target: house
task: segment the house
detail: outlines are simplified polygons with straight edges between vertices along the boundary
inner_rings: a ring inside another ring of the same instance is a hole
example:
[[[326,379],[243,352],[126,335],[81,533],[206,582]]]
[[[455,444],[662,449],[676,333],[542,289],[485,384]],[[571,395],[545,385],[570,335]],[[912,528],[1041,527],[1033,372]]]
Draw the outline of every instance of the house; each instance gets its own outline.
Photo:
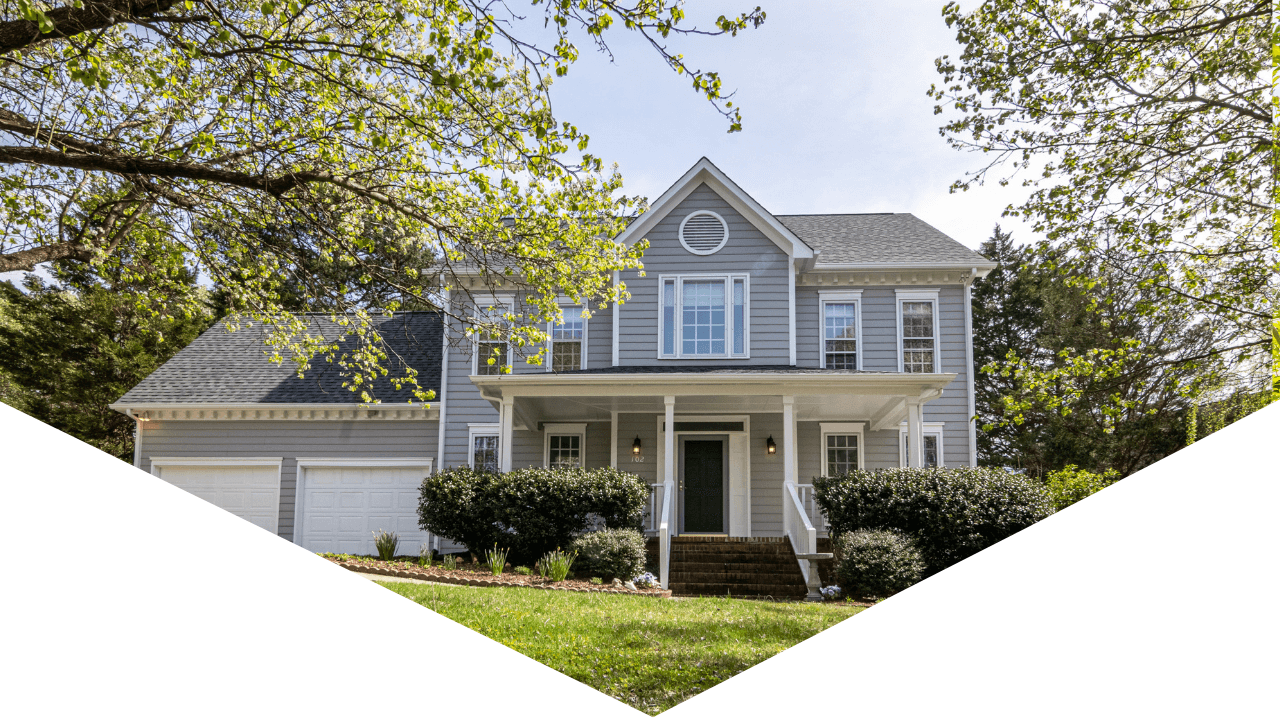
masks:
[[[564,307],[564,323],[553,328],[545,366],[529,366],[499,341],[456,342],[463,329],[431,313],[407,313],[380,322],[394,356],[416,368],[438,397],[429,407],[406,404],[393,388],[380,388],[385,405],[354,404],[333,370],[321,364],[304,379],[266,362],[254,331],[228,334],[218,324],[111,406],[138,419],[137,465],[311,550],[369,553],[374,529],[398,530],[404,551],[435,541],[417,528],[417,485],[434,468],[472,464],[502,470],[531,465],[618,466],[644,477],[653,487],[646,530],[660,537],[665,583],[672,537],[790,539],[790,553],[813,553],[823,532],[808,481],[852,468],[976,464],[969,285],[995,265],[910,214],[774,215],[704,157],[617,237],[623,244],[648,239],[643,272],[620,272],[632,299],[582,318],[581,308]],[[449,300],[454,314],[480,313],[482,307],[520,304],[516,289],[486,285],[478,276],[465,278]],[[485,360],[496,353],[513,367],[509,375]]]

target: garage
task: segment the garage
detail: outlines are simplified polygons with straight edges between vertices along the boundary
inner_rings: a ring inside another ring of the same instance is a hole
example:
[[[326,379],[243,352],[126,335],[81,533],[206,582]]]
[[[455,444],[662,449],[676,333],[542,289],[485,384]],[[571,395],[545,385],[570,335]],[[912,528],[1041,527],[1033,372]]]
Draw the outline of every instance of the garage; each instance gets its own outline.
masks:
[[[278,532],[281,458],[218,459],[206,458],[152,458],[152,474],[274,534]]]
[[[418,527],[418,506],[419,488],[423,479],[431,470],[431,459],[418,458],[394,460],[298,460],[299,484],[297,515],[300,519],[299,544],[310,551],[368,555],[375,555],[374,534],[381,529],[399,535],[398,555],[416,555],[423,544],[430,544],[431,535]]]

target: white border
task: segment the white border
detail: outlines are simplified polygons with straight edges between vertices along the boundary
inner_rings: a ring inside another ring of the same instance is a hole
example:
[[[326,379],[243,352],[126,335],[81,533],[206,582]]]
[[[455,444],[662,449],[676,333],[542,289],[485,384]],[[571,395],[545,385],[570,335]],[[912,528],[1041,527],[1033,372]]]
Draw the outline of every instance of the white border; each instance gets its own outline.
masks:
[[[514,313],[514,295],[498,295],[489,296],[491,306],[496,310],[498,306],[505,305],[507,312]],[[479,332],[473,332],[471,340],[471,363],[472,375],[479,375],[478,348],[480,341]],[[505,343],[507,348],[505,365],[511,368],[513,374],[514,368],[512,361],[512,343],[508,339]],[[473,298],[477,301],[476,312],[486,309],[480,306],[482,302],[477,298]]]
[[[708,210],[697,210],[690,213],[681,221],[678,233],[678,239],[681,245],[690,253],[701,256],[706,256],[714,254],[720,250],[726,245],[729,238],[729,225],[722,216],[715,212]],[[724,230],[723,236],[721,242],[712,249],[703,251],[697,250],[689,246],[685,240],[685,226],[691,219],[701,215],[709,215],[715,217],[721,224]]]
[[[751,414],[695,415],[674,413],[672,422],[743,422],[743,431],[676,431],[673,444],[677,453],[675,465],[677,477],[671,479],[676,483],[675,505],[673,509],[675,518],[680,518],[679,498],[682,492],[679,481],[679,439],[681,435],[729,435],[729,472],[728,485],[730,513],[726,520],[729,535],[735,537],[752,537],[751,426]],[[742,464],[740,486],[745,507],[741,518],[742,534],[738,535],[733,532],[734,457],[733,453],[735,436],[742,450],[740,457]],[[659,413],[655,419],[656,438],[655,465],[655,476],[658,486],[665,482],[665,413]],[[677,520],[673,535],[680,535],[680,524]]]
[[[820,422],[820,442],[819,451],[820,457],[818,465],[819,476],[827,477],[826,468],[826,439],[828,435],[853,435],[858,437],[857,460],[857,466],[859,470],[864,469],[866,449],[865,438],[865,422]]]
[[[863,367],[863,360],[864,350],[862,336],[862,319],[863,313],[862,290],[843,290],[841,291],[819,291],[818,295],[819,307],[819,367],[825,369],[825,328],[826,308],[828,303],[845,304],[855,304],[855,369],[861,371]]]
[[[567,308],[578,311],[578,317],[582,322],[582,328],[581,349],[579,369],[588,369],[588,349],[589,319],[580,315],[585,309],[583,304],[574,304],[566,299],[562,302],[558,301],[562,316]],[[549,321],[546,328],[547,338],[546,344],[547,354],[545,365],[545,372],[553,372],[553,360],[554,342],[552,338],[552,332],[555,324]]]
[[[476,436],[496,436],[499,440],[499,446],[497,449],[500,459],[502,450],[501,445],[501,423],[468,423],[467,459],[467,467],[474,468],[474,440]]]
[[[690,273],[686,274],[662,274],[658,276],[656,356],[660,360],[687,359],[714,359],[747,360],[751,359],[751,283],[749,274],[709,273]],[[682,320],[682,287],[685,280],[723,280],[726,292],[726,340],[726,354],[682,354],[683,325]],[[732,354],[733,334],[736,328],[733,319],[733,284],[737,279],[744,282],[744,315],[743,320],[744,354]],[[664,305],[664,286],[668,279],[675,282],[674,335],[674,354],[663,354],[663,341],[665,332]]]
[[[921,434],[922,438],[926,435],[937,435],[938,467],[946,467],[946,463],[944,451],[944,437],[945,421],[921,422]],[[906,445],[908,433],[907,423],[904,421],[899,424],[899,467],[908,467],[908,460],[906,456]]]
[[[586,423],[545,423],[544,427],[544,448],[543,468],[549,468],[549,445],[551,436],[578,436],[580,440],[579,468],[585,467],[586,455]]]
[[[915,302],[928,301],[932,302],[933,312],[933,341],[934,345],[933,360],[933,374],[940,372],[940,357],[941,351],[939,337],[939,289],[905,290],[895,289],[895,302],[897,342],[895,350],[897,357],[897,369],[900,373],[905,372],[904,365],[902,303],[907,302]]]
[[[385,468],[423,468],[426,475],[431,475],[433,466],[433,458],[428,457],[420,458],[352,458],[297,458],[295,488],[293,542],[303,548],[305,524],[305,484],[307,471],[313,469],[354,467]],[[433,533],[428,533],[428,542],[433,544],[436,540]]]
[[[150,462],[150,474],[167,482],[158,471],[161,467],[274,467],[276,471],[275,494],[275,527],[272,534],[280,535],[280,500],[282,493],[282,477],[283,457],[240,457],[236,458],[214,457],[151,457]],[[297,518],[295,517],[293,534],[297,535]]]

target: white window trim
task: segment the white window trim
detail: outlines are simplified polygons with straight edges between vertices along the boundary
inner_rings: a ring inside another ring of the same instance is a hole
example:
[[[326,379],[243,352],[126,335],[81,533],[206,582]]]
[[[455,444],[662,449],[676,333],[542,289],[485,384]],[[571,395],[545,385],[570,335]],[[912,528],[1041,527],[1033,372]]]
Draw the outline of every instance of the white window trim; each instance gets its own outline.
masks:
[[[820,457],[818,466],[821,476],[826,476],[827,462],[826,452],[827,448],[826,441],[828,435],[853,435],[858,437],[858,470],[864,469],[866,449],[865,442],[865,422],[821,422],[820,427]]]
[[[578,317],[582,320],[583,325],[581,345],[580,369],[587,370],[588,351],[589,319],[581,316],[584,306],[580,304],[575,304],[565,297],[558,301],[562,315],[568,310],[574,310],[579,313]],[[553,372],[553,360],[554,342],[551,337],[555,323],[547,322],[547,358],[545,364],[545,372]]]
[[[472,347],[471,375],[479,375],[479,354],[480,334],[477,332],[472,334],[471,349]],[[507,295],[496,295],[489,298],[489,304],[496,309],[500,306],[505,306],[508,312],[514,312],[514,297]],[[506,341],[507,350],[504,364],[512,367],[512,372],[514,372],[512,361],[512,342]],[[484,301],[478,301],[477,305],[482,305]],[[477,311],[483,308],[477,307]]]
[[[745,274],[713,273],[693,273],[674,275],[658,275],[657,309],[658,329],[656,340],[658,359],[721,359],[746,360],[751,358],[751,301],[750,276]],[[682,353],[683,337],[683,322],[682,287],[685,280],[718,280],[724,280],[726,289],[726,354],[686,354]],[[675,281],[675,298],[676,302],[674,315],[675,329],[674,354],[664,354],[662,345],[665,331],[664,319],[663,291],[666,280]],[[734,325],[733,320],[733,280],[743,280],[744,292],[744,308],[743,325],[744,353],[732,354]]]
[[[937,435],[937,447],[939,463],[938,467],[946,467],[944,451],[944,422],[922,422],[921,427],[921,436],[932,435]],[[905,420],[899,424],[899,449],[900,467],[908,467],[908,462],[906,446],[909,431]]]
[[[579,454],[580,468],[585,467],[586,443],[585,439],[586,423],[545,423],[544,428],[544,468],[549,468],[550,440],[551,436],[576,436],[580,437]]]
[[[929,289],[895,290],[896,300],[896,328],[897,340],[896,349],[898,373],[904,372],[903,331],[903,322],[902,307],[904,302],[911,302],[928,301],[932,302],[933,316],[933,373],[940,373],[939,304],[939,289]]]
[[[719,251],[727,244],[729,237],[729,225],[725,219],[719,214],[713,211],[707,210],[698,210],[690,213],[681,221],[678,232],[678,239],[681,245],[689,252],[696,255],[703,256],[711,255]],[[714,217],[719,220],[724,228],[724,235],[722,241],[714,248],[707,250],[697,250],[689,246],[686,242],[684,236],[685,226],[691,219],[701,215],[709,215]]]
[[[864,351],[862,337],[862,290],[851,290],[849,291],[822,291],[818,292],[819,302],[819,355],[820,367],[825,369],[826,341],[825,333],[826,327],[826,309],[828,303],[845,304],[855,304],[855,339],[856,349],[855,360],[856,370],[861,371],[863,367],[863,359]]]
[[[500,459],[502,450],[501,445],[501,432],[499,423],[469,423],[468,428],[467,459],[469,467],[474,469],[474,439],[478,436],[493,436],[498,438],[499,447],[497,449]]]

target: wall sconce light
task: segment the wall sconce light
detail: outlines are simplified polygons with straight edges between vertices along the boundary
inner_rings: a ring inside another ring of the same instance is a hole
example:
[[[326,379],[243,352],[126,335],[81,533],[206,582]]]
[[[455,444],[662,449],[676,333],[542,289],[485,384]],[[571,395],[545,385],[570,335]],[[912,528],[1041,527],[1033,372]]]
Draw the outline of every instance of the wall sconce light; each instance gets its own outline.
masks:
[[[768,455],[776,455],[776,444],[774,440],[770,434],[766,442],[766,451]]]
[[[632,447],[632,452],[633,456],[639,456],[641,452],[642,448],[642,444],[641,440],[638,435],[634,441]]]

